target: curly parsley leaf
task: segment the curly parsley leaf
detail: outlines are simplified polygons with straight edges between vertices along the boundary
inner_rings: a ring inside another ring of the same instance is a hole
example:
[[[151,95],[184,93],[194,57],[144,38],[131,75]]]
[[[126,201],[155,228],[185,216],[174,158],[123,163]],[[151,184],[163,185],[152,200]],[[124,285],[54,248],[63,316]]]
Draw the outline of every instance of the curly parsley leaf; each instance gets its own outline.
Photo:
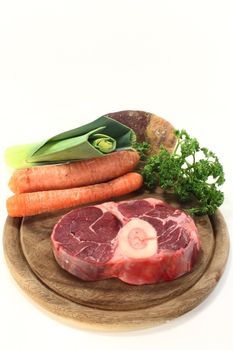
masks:
[[[192,215],[214,214],[215,210],[224,202],[224,194],[220,191],[218,187],[223,184],[225,180],[223,168],[219,161],[218,157],[211,151],[204,147],[201,148],[197,139],[193,138],[184,130],[174,130],[177,137],[177,145],[171,155],[164,147],[161,147],[160,152],[156,155],[149,156],[146,161],[145,165],[141,171],[144,181],[145,186],[149,189],[153,189],[158,185],[165,190],[173,191],[180,201],[186,201],[194,199],[198,199],[198,206],[186,210]]]
[[[146,142],[138,143],[140,142],[134,142],[133,144],[133,148],[139,153],[140,157],[141,160],[145,160],[147,157],[148,153],[150,149],[150,144]]]

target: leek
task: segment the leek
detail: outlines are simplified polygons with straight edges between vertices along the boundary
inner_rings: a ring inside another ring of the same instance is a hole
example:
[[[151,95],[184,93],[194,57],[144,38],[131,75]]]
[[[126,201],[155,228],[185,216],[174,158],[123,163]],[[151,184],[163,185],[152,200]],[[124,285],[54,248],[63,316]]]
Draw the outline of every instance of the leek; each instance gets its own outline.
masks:
[[[133,130],[126,126],[112,119],[106,115],[99,118],[92,122],[77,128],[61,133],[46,140],[40,142],[9,147],[5,153],[6,164],[15,169],[51,163],[60,163],[86,159],[104,156],[104,155],[115,151],[132,148],[132,144],[136,141],[136,136]]]

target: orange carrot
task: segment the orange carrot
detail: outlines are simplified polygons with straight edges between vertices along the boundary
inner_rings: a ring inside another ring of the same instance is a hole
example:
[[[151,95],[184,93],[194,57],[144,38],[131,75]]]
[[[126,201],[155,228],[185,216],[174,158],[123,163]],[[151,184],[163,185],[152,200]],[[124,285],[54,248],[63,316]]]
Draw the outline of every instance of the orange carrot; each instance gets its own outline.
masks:
[[[109,199],[127,194],[136,190],[142,186],[143,182],[142,176],[140,174],[132,172],[105,183],[98,184],[76,188],[60,190],[43,191],[37,192],[17,194],[10,197],[7,201],[7,206],[8,214],[13,217],[18,217],[34,215],[45,212],[48,212],[64,208],[74,207],[73,206],[91,203],[109,200]]]
[[[46,165],[16,170],[9,181],[9,188],[15,193],[35,192],[40,191],[62,189],[78,187],[100,183],[123,175],[133,170],[139,161],[139,156],[137,152],[127,150],[129,151],[118,151],[102,157],[70,163],[55,165]]]

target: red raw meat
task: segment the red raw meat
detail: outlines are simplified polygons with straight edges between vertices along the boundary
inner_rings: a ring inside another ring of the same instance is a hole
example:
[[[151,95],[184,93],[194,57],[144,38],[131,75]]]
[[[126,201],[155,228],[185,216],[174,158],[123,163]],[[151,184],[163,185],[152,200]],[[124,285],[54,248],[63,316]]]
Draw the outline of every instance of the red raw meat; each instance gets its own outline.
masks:
[[[129,284],[140,285],[172,280],[190,271],[197,257],[201,245],[193,219],[186,213],[163,202],[152,198],[119,202],[109,202],[99,205],[82,207],[74,210],[63,216],[55,226],[51,236],[54,255],[59,265],[72,274],[84,280],[93,281],[109,278],[116,277]]]

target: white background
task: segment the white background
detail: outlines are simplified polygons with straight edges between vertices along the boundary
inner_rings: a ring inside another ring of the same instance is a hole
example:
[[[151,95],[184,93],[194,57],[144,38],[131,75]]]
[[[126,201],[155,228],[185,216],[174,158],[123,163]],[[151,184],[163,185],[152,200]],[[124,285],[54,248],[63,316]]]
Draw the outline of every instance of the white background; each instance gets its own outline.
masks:
[[[40,140],[82,124],[109,112],[125,109],[139,109],[155,113],[167,119],[178,128],[185,128],[204,145],[216,152],[224,166],[227,181],[224,186],[225,200],[221,210],[226,220],[231,236],[233,227],[232,211],[233,197],[232,147],[233,87],[233,18],[232,1],[147,0],[69,1],[1,0],[0,5],[0,79],[1,209],[1,232],[6,217],[5,200],[8,195],[7,182],[10,174],[4,165],[3,154],[5,147],[13,144]],[[0,321],[1,325],[0,349],[81,349],[139,349],[145,348],[168,349],[195,349],[199,347],[213,349],[233,349],[232,322],[232,290],[233,284],[232,261],[230,256],[224,276],[208,299],[193,311],[168,324],[147,330],[123,333],[92,332],[71,328],[49,317],[30,302],[15,284],[8,271],[1,251]]]

